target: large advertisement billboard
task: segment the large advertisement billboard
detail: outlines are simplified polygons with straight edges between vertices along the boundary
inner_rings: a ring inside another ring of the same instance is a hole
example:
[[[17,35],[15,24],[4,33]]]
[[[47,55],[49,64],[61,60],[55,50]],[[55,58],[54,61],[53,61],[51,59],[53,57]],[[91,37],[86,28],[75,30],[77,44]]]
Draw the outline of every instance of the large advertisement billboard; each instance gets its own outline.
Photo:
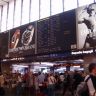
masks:
[[[84,49],[82,50],[91,49],[93,48],[93,50],[96,46],[96,3],[92,3],[94,4],[87,5],[79,8],[78,7],[76,11],[77,17],[77,47],[79,50],[82,49],[80,50]]]
[[[10,40],[9,45],[9,55],[13,57],[14,56],[22,56],[31,55],[35,54],[35,33],[36,27],[35,23],[29,23],[31,24],[24,25],[14,29],[10,30],[10,38],[9,42]]]

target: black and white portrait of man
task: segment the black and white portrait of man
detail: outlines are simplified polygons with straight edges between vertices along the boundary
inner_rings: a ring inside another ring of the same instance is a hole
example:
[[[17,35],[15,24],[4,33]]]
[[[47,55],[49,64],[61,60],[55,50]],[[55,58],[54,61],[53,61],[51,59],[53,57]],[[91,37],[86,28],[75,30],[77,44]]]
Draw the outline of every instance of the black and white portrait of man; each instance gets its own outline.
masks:
[[[77,35],[78,40],[77,41],[77,45],[78,49],[84,49],[82,48],[86,49],[92,47],[93,49],[96,45],[96,3],[92,3],[94,4],[87,5],[83,7],[78,8],[77,11],[77,26],[78,24],[77,28],[78,27],[77,34],[78,36]]]

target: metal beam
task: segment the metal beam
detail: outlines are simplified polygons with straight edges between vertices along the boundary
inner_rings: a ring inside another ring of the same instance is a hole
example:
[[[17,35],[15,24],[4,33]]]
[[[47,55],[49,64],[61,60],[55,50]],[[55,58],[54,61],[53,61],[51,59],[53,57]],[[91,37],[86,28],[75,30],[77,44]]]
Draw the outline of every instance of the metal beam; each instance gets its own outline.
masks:
[[[8,2],[4,0],[0,0],[7,3],[8,3]]]

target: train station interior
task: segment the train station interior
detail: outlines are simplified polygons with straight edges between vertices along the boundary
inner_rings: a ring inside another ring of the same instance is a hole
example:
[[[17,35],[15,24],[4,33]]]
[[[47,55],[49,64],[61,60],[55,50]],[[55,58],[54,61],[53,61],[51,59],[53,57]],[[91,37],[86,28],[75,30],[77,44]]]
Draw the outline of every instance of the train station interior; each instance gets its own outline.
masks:
[[[96,33],[96,0],[0,0],[0,96],[96,96],[96,90],[94,93],[95,87],[96,87],[94,83],[96,80],[96,75],[96,71],[90,71],[91,70],[96,70]],[[88,86],[89,90],[88,95],[77,95],[78,86],[81,82],[85,82],[88,75],[92,80],[94,88],[90,92],[90,86]],[[93,69],[89,68],[92,63],[94,65]],[[95,72],[95,73],[91,73],[91,72]],[[94,80],[91,78],[95,78]]]

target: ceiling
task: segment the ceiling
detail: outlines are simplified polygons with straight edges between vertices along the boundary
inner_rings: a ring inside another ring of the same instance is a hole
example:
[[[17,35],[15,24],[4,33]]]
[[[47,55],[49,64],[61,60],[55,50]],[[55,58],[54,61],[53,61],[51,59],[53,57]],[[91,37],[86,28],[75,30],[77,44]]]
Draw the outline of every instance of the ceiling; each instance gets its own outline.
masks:
[[[0,6],[6,4],[11,1],[13,0],[0,0]]]

